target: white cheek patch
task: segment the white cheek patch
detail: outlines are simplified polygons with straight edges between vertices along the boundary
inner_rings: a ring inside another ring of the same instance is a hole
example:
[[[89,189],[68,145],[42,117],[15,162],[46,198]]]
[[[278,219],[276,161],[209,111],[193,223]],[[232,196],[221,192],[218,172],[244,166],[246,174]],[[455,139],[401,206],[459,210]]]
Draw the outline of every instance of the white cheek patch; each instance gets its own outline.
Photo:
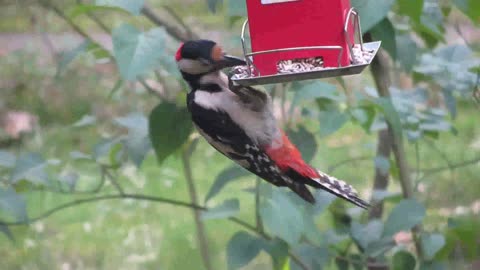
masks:
[[[212,65],[206,65],[201,62],[197,60],[187,59],[182,59],[177,62],[177,64],[180,70],[186,73],[195,75],[196,74],[206,73],[212,69]]]

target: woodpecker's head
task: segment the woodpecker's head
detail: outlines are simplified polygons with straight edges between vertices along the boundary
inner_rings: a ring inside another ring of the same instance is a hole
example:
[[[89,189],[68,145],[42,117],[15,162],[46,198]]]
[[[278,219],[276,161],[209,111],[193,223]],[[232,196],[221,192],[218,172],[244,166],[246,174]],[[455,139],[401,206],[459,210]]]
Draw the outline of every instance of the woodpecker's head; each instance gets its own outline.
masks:
[[[244,60],[231,56],[225,54],[221,47],[214,42],[209,40],[195,40],[193,41],[188,41],[180,45],[180,46],[176,54],[177,65],[182,73],[190,75],[199,75],[214,72],[224,68],[247,64]]]

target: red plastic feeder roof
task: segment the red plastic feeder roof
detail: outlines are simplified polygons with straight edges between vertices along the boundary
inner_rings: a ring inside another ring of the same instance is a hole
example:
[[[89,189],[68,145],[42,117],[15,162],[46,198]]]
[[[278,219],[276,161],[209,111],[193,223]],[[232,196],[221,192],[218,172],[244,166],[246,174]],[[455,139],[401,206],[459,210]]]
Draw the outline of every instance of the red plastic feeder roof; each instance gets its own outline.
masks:
[[[355,31],[352,20],[349,20],[348,34],[344,32],[347,16],[351,7],[349,0],[247,0],[248,17],[252,51],[257,52],[297,47],[328,46],[333,48],[292,50],[269,53],[253,54],[253,61],[261,76],[277,74],[277,66],[278,61],[315,57],[323,57],[324,67],[334,67],[349,66],[351,63],[349,43],[353,45]]]

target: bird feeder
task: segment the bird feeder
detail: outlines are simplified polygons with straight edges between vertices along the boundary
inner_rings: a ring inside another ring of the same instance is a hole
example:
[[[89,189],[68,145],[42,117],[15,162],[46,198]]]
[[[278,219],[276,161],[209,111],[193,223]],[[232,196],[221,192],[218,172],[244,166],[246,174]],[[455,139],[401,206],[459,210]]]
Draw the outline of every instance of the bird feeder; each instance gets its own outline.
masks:
[[[235,68],[232,80],[242,85],[256,85],[358,74],[371,63],[380,46],[380,42],[363,43],[361,31],[359,14],[350,4],[350,0],[247,0],[247,6],[248,18],[243,25],[241,35],[242,46],[247,66]],[[250,46],[247,41],[247,27],[249,28]]]

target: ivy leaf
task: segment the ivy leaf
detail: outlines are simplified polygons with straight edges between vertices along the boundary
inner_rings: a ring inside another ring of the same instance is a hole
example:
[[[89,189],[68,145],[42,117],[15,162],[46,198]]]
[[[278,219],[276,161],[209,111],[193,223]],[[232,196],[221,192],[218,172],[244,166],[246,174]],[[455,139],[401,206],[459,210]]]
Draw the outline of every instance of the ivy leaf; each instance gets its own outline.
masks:
[[[422,14],[424,2],[424,0],[398,0],[399,12],[401,14],[407,15],[413,20],[417,22],[419,22]]]
[[[393,257],[393,270],[414,270],[416,265],[416,261],[414,256],[409,252],[405,251],[402,250],[395,253]]]
[[[388,18],[384,18],[384,19],[374,26],[370,31],[372,35],[374,40],[382,40],[382,46],[390,55],[394,61],[397,59],[397,50],[396,45],[395,30],[392,23]]]
[[[417,224],[421,223],[426,213],[425,207],[413,199],[407,200],[402,200],[392,211],[388,217],[384,225],[384,229],[383,236],[392,236],[398,232],[408,230],[412,228]]]
[[[314,135],[307,130],[303,125],[300,125],[297,131],[292,130],[288,130],[288,135],[292,142],[297,146],[301,153],[303,158],[307,163],[311,161],[314,157],[316,153],[317,149],[317,144]]]
[[[235,270],[247,265],[250,262],[258,255],[261,250],[262,245],[262,241],[258,238],[247,233],[242,231],[235,234],[230,240],[227,246],[227,262],[229,270]]]
[[[418,49],[417,44],[413,40],[409,34],[405,34],[396,36],[396,41],[397,59],[403,69],[407,72],[411,72],[416,62],[417,57],[416,56]]]
[[[277,238],[272,239],[274,240],[264,240],[262,244],[262,249],[268,253],[271,257],[273,262],[273,270],[288,270],[289,261],[288,260],[288,244],[281,240]]]
[[[222,203],[222,204],[202,213],[202,217],[201,215],[202,220],[218,219],[222,219],[227,218],[233,216],[239,212],[240,208],[239,200],[237,199],[230,199],[232,200],[227,200]]]
[[[321,111],[319,115],[320,129],[320,135],[323,137],[329,136],[337,131],[349,120],[348,115],[336,109],[332,109],[334,110],[325,111]]]
[[[40,154],[34,153],[27,153],[20,156],[17,160],[11,176],[11,182],[15,184],[23,180],[29,181],[34,184],[47,184],[48,180],[48,176],[45,169],[48,164],[42,157]]]
[[[76,128],[80,127],[84,127],[95,124],[96,122],[96,117],[91,115],[84,115],[82,118],[73,124],[72,123],[72,127],[76,127]]]
[[[9,240],[13,242],[15,241],[15,239],[13,235],[8,226],[2,225],[0,223],[0,232],[6,235]]]
[[[227,9],[227,13],[229,17],[243,17],[247,15],[246,1],[244,0],[229,0],[228,2]]]
[[[207,202],[221,191],[225,185],[237,179],[238,178],[249,175],[251,174],[246,170],[241,167],[234,165],[234,166],[224,169],[216,178],[205,198],[205,202]]]
[[[306,100],[325,99],[335,101],[341,101],[345,100],[345,97],[339,94],[336,90],[336,86],[332,84],[321,82],[315,82],[311,83],[294,83],[292,88],[295,89],[294,96],[292,103],[292,107],[293,107],[302,101]]]
[[[279,237],[291,245],[297,244],[303,233],[303,218],[302,214],[296,206],[295,206],[284,192],[278,189],[274,189],[271,197],[263,202],[260,209],[260,213],[265,226],[271,234]]]
[[[96,0],[96,5],[98,6],[117,7],[127,11],[135,15],[139,15],[142,8],[144,4],[144,0]]]
[[[437,253],[437,252],[441,250],[446,243],[444,236],[440,234],[433,234],[424,233],[421,237],[421,241],[424,255],[426,260],[432,260]]]
[[[16,159],[15,155],[14,155],[11,153],[6,151],[0,150],[0,166],[2,167],[11,168],[15,165]]]
[[[130,24],[123,24],[122,25],[113,30],[112,39],[114,47],[114,56],[121,74],[125,80],[134,80],[139,76],[145,73],[158,64],[165,53],[166,48],[165,45],[166,34],[163,28],[155,28],[143,33]]]
[[[187,109],[178,107],[174,104],[168,103],[161,103],[153,109],[149,117],[149,135],[158,160],[161,163],[166,158],[182,146],[187,140],[192,131],[193,127],[190,115]]]
[[[15,218],[18,222],[26,222],[28,219],[25,200],[22,196],[16,193],[14,189],[10,188],[6,188],[0,187],[0,208]]]
[[[480,21],[480,2],[476,0],[454,0],[453,3],[465,14],[470,18],[473,22],[478,24]]]
[[[391,9],[395,1],[396,0],[386,0],[382,1],[374,0],[352,0],[351,2],[352,6],[358,10],[361,20],[361,25],[363,33],[367,32],[383,19],[387,16],[388,13]]]
[[[207,5],[209,9],[212,13],[215,13],[217,8],[217,6],[219,2],[219,0],[205,0],[207,1]]]
[[[325,266],[329,264],[331,257],[330,252],[328,248],[322,247],[315,247],[311,245],[305,244],[300,244],[294,248],[293,252],[298,255],[303,262],[311,269],[324,269]],[[302,269],[292,261],[291,264],[291,270],[300,270]]]
[[[137,167],[140,167],[148,152],[151,148],[151,142],[148,133],[148,120],[143,114],[136,112],[137,113],[132,113],[124,117],[119,117],[115,119],[115,123],[120,126],[124,127],[128,129],[128,135],[125,142],[127,152],[129,156]]]
[[[59,78],[58,77],[63,74],[63,73],[71,62],[76,59],[76,57],[85,52],[91,42],[89,41],[84,41],[77,46],[70,50],[65,52],[62,52],[60,56],[61,58],[57,66],[57,71],[55,77]]]
[[[379,220],[373,220],[368,223],[369,224],[363,225],[353,221],[350,232],[353,238],[364,250],[372,243],[376,241],[380,240],[383,230],[383,223]]]

